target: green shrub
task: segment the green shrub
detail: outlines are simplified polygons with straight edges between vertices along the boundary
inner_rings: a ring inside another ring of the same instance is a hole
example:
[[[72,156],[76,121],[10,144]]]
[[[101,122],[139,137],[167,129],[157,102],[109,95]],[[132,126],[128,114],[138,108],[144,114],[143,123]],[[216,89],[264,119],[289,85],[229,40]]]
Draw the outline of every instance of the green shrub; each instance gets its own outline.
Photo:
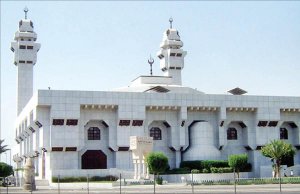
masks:
[[[157,174],[165,172],[169,166],[168,162],[168,158],[166,157],[164,153],[160,152],[150,152],[146,157],[146,161],[148,165],[150,172],[150,173],[154,173]]]
[[[210,169],[212,173],[228,173],[233,172],[232,168],[228,167],[218,168],[214,167],[210,167],[212,168]]]
[[[167,170],[166,172],[160,174],[189,174],[191,171],[187,168],[175,168],[171,170]]]
[[[221,173],[229,173],[233,172],[233,169],[230,167],[226,167],[222,168],[219,169],[221,169]]]
[[[63,183],[76,182],[87,182],[87,177],[83,177],[84,176],[80,177],[60,177],[59,182]],[[114,181],[118,180],[118,177],[113,176],[109,175],[109,176],[102,177],[98,176],[94,176],[89,178],[89,181]],[[52,177],[52,182],[57,183],[58,181],[58,177]]]
[[[207,173],[211,173],[209,172],[216,173],[222,173],[233,172],[228,168],[230,168],[228,162],[229,161],[221,160],[206,160],[202,161],[200,160],[197,160],[193,161],[185,161],[181,162],[180,167],[181,168],[169,170],[165,173],[168,174],[185,174],[190,173],[192,169],[195,170],[199,170],[200,172]],[[252,168],[252,165],[249,163],[240,166],[240,172],[251,172]],[[213,172],[212,170],[213,168]]]
[[[162,185],[163,181],[163,178],[158,176],[156,179],[156,183],[159,185]]]
[[[210,169],[212,167],[220,168],[223,167],[229,167],[228,162],[229,161],[221,160],[207,160],[200,162],[202,163],[201,165],[202,169]]]
[[[210,170],[211,172],[212,173],[219,173],[219,168],[213,167],[212,166]]]
[[[191,169],[195,169],[202,170],[201,165],[201,161],[199,160],[195,160],[197,161],[182,161],[180,165],[180,168],[187,168],[191,170]]]
[[[183,168],[195,169],[200,170],[202,173],[206,168],[205,173],[209,173],[211,168],[214,167],[218,168],[229,167],[228,162],[224,160],[206,160],[200,161],[202,160],[198,160],[194,161],[185,161],[181,162],[180,167]]]
[[[9,165],[3,162],[0,162],[0,177],[6,177],[12,175],[13,175],[14,171],[13,173],[13,169],[12,166]]]
[[[205,173],[209,173],[209,170],[207,169],[203,169],[202,172]]]
[[[239,178],[239,171],[240,173],[241,169],[244,169],[248,163],[247,164],[248,156],[247,154],[233,154],[235,155],[230,155],[228,158],[228,160],[229,166],[233,168],[234,170],[235,168],[235,172],[237,172]]]
[[[107,175],[109,176],[102,177],[98,176],[94,176],[89,179],[91,181],[114,181],[118,180],[118,177],[117,177],[111,175]]]
[[[194,170],[191,170],[191,173],[197,174],[200,173],[200,170],[196,169],[192,169]]]

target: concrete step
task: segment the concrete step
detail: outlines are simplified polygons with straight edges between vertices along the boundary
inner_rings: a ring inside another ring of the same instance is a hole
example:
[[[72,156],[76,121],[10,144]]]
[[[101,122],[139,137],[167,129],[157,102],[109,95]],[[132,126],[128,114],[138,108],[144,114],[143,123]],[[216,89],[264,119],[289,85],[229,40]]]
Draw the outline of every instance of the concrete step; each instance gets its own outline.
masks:
[[[36,186],[49,186],[49,181],[45,179],[37,179],[35,180]]]

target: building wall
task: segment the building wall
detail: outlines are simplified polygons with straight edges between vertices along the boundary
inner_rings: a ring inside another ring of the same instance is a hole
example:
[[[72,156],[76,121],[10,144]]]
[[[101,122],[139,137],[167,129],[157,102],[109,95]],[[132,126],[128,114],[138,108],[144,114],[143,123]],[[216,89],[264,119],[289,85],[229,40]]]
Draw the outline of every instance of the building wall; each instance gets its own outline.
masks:
[[[35,127],[35,133],[31,133],[20,142],[20,157],[32,151],[40,151],[38,158],[38,171],[41,177],[42,171],[42,148],[46,148],[45,159],[46,173],[51,174],[51,170],[81,169],[81,157],[86,151],[95,149],[103,151],[107,157],[107,167],[129,170],[133,169],[131,152],[129,150],[129,137],[134,135],[141,136],[149,136],[149,130],[153,127],[159,127],[162,132],[162,140],[154,140],[154,150],[164,152],[169,159],[170,168],[178,167],[181,160],[185,160],[185,154],[194,148],[190,143],[193,126],[199,121],[207,121],[207,126],[197,127],[197,130],[204,130],[206,135],[211,132],[209,140],[211,151],[192,153],[193,158],[200,159],[204,156],[213,159],[227,159],[229,154],[247,153],[252,164],[255,176],[265,176],[269,174],[268,169],[271,165],[270,160],[262,156],[259,147],[267,143],[271,140],[280,138],[280,128],[287,128],[289,135],[286,141],[299,146],[300,98],[294,97],[235,96],[231,95],[215,95],[164,93],[96,92],[64,91],[50,91],[39,91],[36,104],[26,107],[26,111],[21,113],[18,119],[16,137],[23,136],[29,126]],[[87,129],[92,126],[101,129],[101,140],[95,141],[87,140]],[[78,119],[78,124],[74,126],[53,126],[53,119]],[[227,130],[230,126],[237,130],[237,140],[227,140]],[[278,121],[277,126],[258,126],[259,121]],[[143,120],[142,126],[132,126],[133,120]],[[300,154],[298,150],[294,160],[297,166],[300,162]],[[121,120],[130,120],[130,124],[125,126],[119,124]],[[52,147],[63,147],[62,152],[52,151]],[[67,152],[65,147],[77,147],[76,151]],[[36,120],[43,124],[40,128],[35,125]],[[291,122],[297,126],[293,128]],[[26,125],[24,118],[28,120]]]

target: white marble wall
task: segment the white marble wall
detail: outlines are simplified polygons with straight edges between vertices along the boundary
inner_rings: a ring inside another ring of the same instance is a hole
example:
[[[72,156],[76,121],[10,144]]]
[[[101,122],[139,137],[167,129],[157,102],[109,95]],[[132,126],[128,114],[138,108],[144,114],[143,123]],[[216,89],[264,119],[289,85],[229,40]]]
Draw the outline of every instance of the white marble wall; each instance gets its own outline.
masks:
[[[130,151],[118,151],[119,147],[129,147],[129,137],[133,135],[143,136],[149,135],[149,131],[152,126],[160,127],[162,131],[162,140],[154,140],[154,150],[161,151],[167,155],[171,168],[179,166],[181,156],[180,149],[185,150],[189,144],[188,126],[195,121],[202,120],[207,121],[211,125],[213,145],[218,149],[222,145],[220,159],[225,159],[231,154],[247,152],[256,176],[261,176],[260,166],[271,166],[270,160],[262,156],[259,150],[255,150],[257,146],[263,145],[273,139],[279,139],[279,127],[286,127],[289,131],[289,137],[288,142],[299,145],[299,128],[292,129],[285,121],[293,121],[299,126],[299,109],[300,99],[291,97],[236,96],[228,95],[211,95],[167,93],[142,93],[59,91],[44,90],[38,92],[38,96],[31,101],[17,119],[17,136],[22,134],[26,128],[23,120],[29,120],[27,126],[31,126],[34,121],[39,120],[43,125],[40,129],[35,126],[36,132],[20,143],[20,155],[26,154],[31,150],[42,148],[47,148],[46,159],[46,171],[49,175],[53,169],[81,169],[81,156],[88,149],[100,149],[107,155],[108,163],[108,168],[116,168],[132,170],[133,166]],[[89,125],[97,125],[101,130],[101,140],[97,142],[87,141],[86,131]],[[78,119],[78,126],[52,126],[52,118],[73,119]],[[120,119],[137,120],[143,120],[143,126],[119,126]],[[68,153],[64,151],[60,153],[50,152],[50,147],[78,147],[77,151]],[[230,127],[235,127],[238,131],[238,140],[227,140],[226,130]],[[257,123],[261,120],[269,120],[279,121],[277,127],[258,127]],[[299,150],[294,161],[300,163]],[[70,164],[59,163],[62,160],[71,160]],[[243,128],[237,123],[242,121],[247,127]],[[246,151],[244,146],[251,146],[252,151]],[[39,161],[39,174],[41,174],[41,155]],[[170,127],[163,125],[164,120],[169,123]],[[109,127],[103,126],[100,121],[104,121]],[[33,120],[28,116],[33,110]],[[176,150],[171,151],[170,146]],[[224,120],[223,126],[219,125]],[[185,125],[181,126],[183,120]],[[287,110],[283,110],[285,106]]]

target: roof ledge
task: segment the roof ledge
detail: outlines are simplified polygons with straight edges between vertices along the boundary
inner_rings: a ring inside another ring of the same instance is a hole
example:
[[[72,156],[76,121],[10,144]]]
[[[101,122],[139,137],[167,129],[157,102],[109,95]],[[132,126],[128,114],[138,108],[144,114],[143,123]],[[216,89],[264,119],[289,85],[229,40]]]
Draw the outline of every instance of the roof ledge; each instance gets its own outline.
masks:
[[[131,86],[136,86],[144,84],[156,84],[171,85],[172,83],[172,77],[170,76],[140,76],[131,82]]]

